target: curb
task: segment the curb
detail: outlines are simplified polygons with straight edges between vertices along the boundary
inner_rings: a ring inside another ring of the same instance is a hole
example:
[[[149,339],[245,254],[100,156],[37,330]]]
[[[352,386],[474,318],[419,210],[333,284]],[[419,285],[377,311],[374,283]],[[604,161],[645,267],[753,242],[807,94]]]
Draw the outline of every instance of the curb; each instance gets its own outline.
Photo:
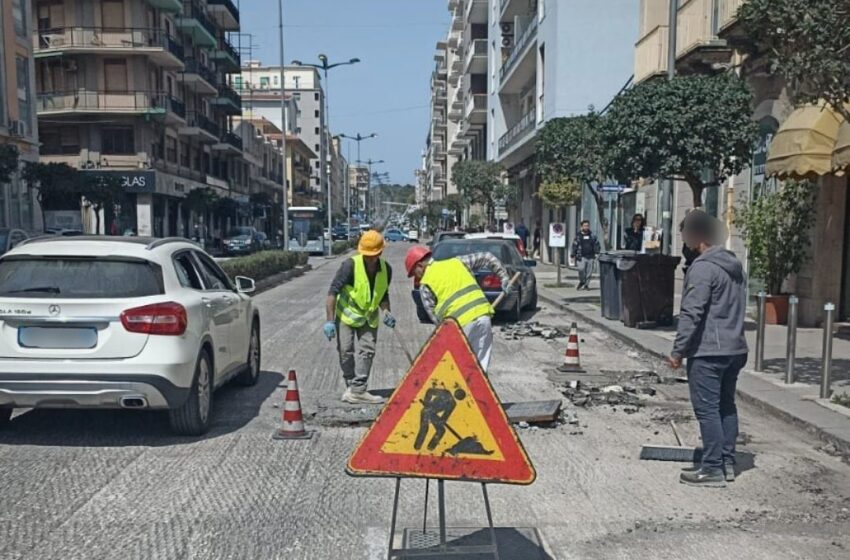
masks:
[[[269,290],[293,278],[300,277],[306,272],[312,270],[312,266],[308,264],[297,266],[293,269],[277,274],[271,276],[257,282],[255,291],[253,295],[259,294]]]
[[[795,426],[815,436],[822,442],[833,445],[845,458],[850,457],[850,439],[846,439],[831,433],[828,429],[794,415],[774,404],[744,391],[739,388],[736,393],[738,398],[760,410],[780,420]],[[568,313],[581,317],[583,321],[605,331],[608,334],[635,349],[649,354],[658,359],[666,360],[667,354],[642,345],[638,341],[583,313],[559,302],[553,298],[540,293],[538,298]],[[823,406],[813,402],[813,406]],[[743,374],[747,374],[747,370],[742,370]]]

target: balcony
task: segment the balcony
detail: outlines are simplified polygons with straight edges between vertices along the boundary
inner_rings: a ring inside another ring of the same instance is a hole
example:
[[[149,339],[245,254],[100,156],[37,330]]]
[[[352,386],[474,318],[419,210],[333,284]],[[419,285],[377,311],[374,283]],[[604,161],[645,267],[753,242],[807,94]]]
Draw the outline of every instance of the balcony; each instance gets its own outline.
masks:
[[[217,48],[210,54],[210,58],[218,63],[219,67],[225,70],[239,71],[241,67],[241,57],[235,48],[227,41],[223,39],[218,43]]]
[[[212,150],[224,152],[236,155],[241,154],[243,150],[243,141],[241,137],[231,132],[226,132],[221,135],[219,142],[212,146]]]
[[[164,98],[166,110],[165,119],[167,123],[176,123],[180,124],[185,123],[186,117],[186,107],[184,102],[172,96],[165,95]]]
[[[191,37],[198,46],[213,48],[219,43],[216,39],[217,29],[205,13],[201,5],[194,1],[183,1],[183,13],[175,21],[177,27],[185,34]]]
[[[523,59],[528,47],[533,43],[537,36],[537,20],[533,19],[526,29],[522,31],[521,35],[517,36],[515,45],[505,60],[500,70],[500,80],[504,83],[511,72],[518,62]]]
[[[187,86],[191,86],[194,93],[205,95],[216,95],[218,91],[217,85],[218,81],[214,72],[202,64],[199,60],[192,58],[185,59],[185,68],[183,74],[183,83]]]
[[[130,55],[151,57],[158,65],[168,68],[183,69],[184,48],[179,44],[162,29],[144,28],[67,27],[62,28],[40,29],[33,35],[35,57],[42,58],[67,54],[90,54],[113,55],[122,57]]]
[[[225,113],[234,115],[241,114],[242,108],[241,96],[228,85],[222,84],[219,88],[217,96],[210,103],[221,108]]]
[[[71,115],[75,114],[134,115],[160,116],[165,117],[169,113],[181,119],[185,116],[185,108],[182,103],[162,92],[128,91],[75,90],[71,91],[48,92],[39,94],[37,98],[37,107],[38,115]]]
[[[634,78],[635,83],[639,83],[657,76],[665,75],[668,69],[669,35],[669,28],[665,26],[658,26],[636,43]]]
[[[466,95],[466,100],[464,112],[464,120],[473,125],[478,125],[485,124],[487,120],[487,93],[470,93]]]
[[[526,0],[500,0],[500,21],[510,21],[516,16],[529,15],[536,18],[536,14],[527,14],[530,2]]]
[[[718,28],[717,32],[718,36],[723,37],[735,27],[738,21],[737,14],[740,7],[744,4],[746,0],[718,0]]]
[[[208,144],[217,143],[221,137],[220,127],[208,117],[199,111],[189,111],[187,114],[186,125],[179,128],[177,133],[183,136],[188,136],[196,138],[199,142]]]
[[[502,156],[527,136],[529,132],[535,130],[536,122],[536,110],[532,110],[524,115],[521,120],[507,131],[499,140],[499,155]]]
[[[467,49],[465,63],[465,74],[486,74],[488,63],[488,44],[487,39],[474,39],[469,45]]]
[[[238,10],[231,0],[207,0],[208,11],[212,14],[216,16],[223,29],[229,31],[239,31],[240,27],[240,16]]]
[[[161,10],[168,12],[177,13],[182,10],[182,0],[146,0],[150,5]]]
[[[457,132],[451,140],[449,148],[448,153],[453,156],[459,156],[463,155],[463,153],[469,142],[469,141],[461,132],[459,128]]]
[[[465,14],[464,18],[467,24],[486,24],[488,21],[488,0],[467,0],[465,8]]]
[[[728,62],[731,52],[725,41],[717,37],[718,23],[718,14],[714,10],[714,0],[688,0],[679,7],[678,18],[677,41],[677,61],[685,66],[697,67],[709,65],[716,62]]]

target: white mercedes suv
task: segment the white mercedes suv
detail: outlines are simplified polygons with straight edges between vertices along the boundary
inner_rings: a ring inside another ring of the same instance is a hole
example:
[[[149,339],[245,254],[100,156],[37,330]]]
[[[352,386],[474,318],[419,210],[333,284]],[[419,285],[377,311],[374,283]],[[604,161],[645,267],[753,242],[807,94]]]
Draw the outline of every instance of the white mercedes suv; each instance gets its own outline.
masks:
[[[182,435],[201,435],[210,425],[214,390],[232,379],[245,386],[256,384],[260,371],[260,317],[248,294],[254,291],[254,280],[238,276],[233,283],[212,258],[187,239],[81,236],[36,238],[23,243],[0,258],[0,425],[9,424],[13,408],[111,408],[168,410],[173,431]]]

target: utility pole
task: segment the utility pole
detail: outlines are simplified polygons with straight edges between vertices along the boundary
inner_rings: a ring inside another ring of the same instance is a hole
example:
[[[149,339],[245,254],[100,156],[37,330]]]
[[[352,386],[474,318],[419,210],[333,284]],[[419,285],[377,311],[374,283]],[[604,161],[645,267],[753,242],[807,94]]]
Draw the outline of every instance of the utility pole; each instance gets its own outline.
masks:
[[[289,203],[288,199],[289,191],[286,137],[287,129],[285,88],[284,57],[283,9],[283,0],[279,0],[279,32],[280,54],[280,71],[282,135],[281,141],[282,159],[283,207],[283,246],[284,250],[289,250],[289,225],[288,215]]]
[[[360,145],[362,141],[369,139],[374,138],[378,136],[375,132],[364,136],[359,132],[353,136],[344,134],[340,134],[339,136],[357,142],[357,161],[359,166],[361,159],[361,154]],[[364,207],[363,209],[365,213],[367,209],[365,197],[364,198]],[[358,209],[359,207],[359,191],[358,193]],[[360,174],[358,170],[358,179]]]
[[[672,254],[673,244],[673,215],[674,181],[668,178],[661,181],[661,200],[662,250],[663,254],[668,255]],[[674,80],[676,73],[677,25],[679,0],[669,0],[668,35],[667,80]]]
[[[367,190],[366,199],[364,203],[365,208],[369,211],[370,206],[371,192],[372,170],[372,164],[385,163],[385,160],[375,160],[369,159],[368,161],[364,161],[358,160],[358,165],[367,164],[368,168],[368,175]],[[370,221],[373,221],[373,216],[371,216],[371,210],[370,212]]]

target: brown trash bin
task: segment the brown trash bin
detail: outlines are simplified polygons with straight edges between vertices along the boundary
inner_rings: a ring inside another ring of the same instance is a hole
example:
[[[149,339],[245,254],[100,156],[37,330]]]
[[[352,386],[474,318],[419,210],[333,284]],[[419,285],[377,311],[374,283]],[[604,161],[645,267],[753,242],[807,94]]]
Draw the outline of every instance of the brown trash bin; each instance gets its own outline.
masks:
[[[630,255],[621,255],[617,265],[621,275],[622,321],[627,327],[650,328],[673,325],[674,305],[675,271],[681,261],[680,257],[634,253]]]

